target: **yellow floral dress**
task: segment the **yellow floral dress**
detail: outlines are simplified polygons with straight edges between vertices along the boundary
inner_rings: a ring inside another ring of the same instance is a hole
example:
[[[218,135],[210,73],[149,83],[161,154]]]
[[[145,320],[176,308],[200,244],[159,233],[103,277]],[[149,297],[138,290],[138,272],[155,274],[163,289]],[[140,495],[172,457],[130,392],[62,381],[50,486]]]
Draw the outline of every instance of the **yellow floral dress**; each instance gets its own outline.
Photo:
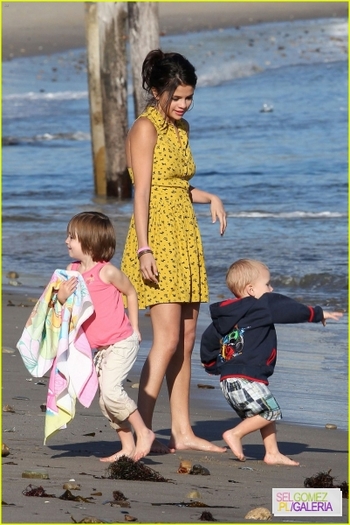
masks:
[[[135,228],[134,216],[132,216],[123,254],[121,269],[129,278],[137,291],[140,309],[160,303],[187,303],[208,301],[208,286],[201,238],[189,191],[189,181],[195,173],[195,166],[183,120],[177,121],[178,136],[173,126],[168,124],[155,107],[148,107],[140,117],[147,117],[155,126],[158,136],[154,151],[152,179],[149,209],[148,243],[152,250],[157,264],[159,285],[142,280],[137,254],[138,245]],[[133,172],[129,170],[132,181],[134,183]]]

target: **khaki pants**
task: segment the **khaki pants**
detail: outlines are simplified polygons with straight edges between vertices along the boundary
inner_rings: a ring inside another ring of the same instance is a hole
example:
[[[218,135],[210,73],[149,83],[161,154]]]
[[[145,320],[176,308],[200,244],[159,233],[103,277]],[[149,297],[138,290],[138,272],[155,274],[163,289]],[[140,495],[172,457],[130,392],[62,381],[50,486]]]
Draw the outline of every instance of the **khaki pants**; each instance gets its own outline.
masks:
[[[123,383],[136,360],[139,348],[139,342],[137,334],[133,333],[130,337],[106,348],[98,351],[94,359],[98,376],[100,393],[99,396],[99,404],[102,412],[109,421],[112,428],[116,429],[129,429],[130,425],[127,419],[137,408],[136,404],[128,395],[123,387]]]

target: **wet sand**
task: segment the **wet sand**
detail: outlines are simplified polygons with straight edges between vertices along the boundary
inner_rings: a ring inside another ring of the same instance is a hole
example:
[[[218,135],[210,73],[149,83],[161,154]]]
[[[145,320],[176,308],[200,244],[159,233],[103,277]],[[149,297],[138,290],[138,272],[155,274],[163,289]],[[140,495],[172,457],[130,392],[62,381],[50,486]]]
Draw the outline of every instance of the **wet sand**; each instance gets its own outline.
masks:
[[[107,478],[106,464],[100,462],[98,458],[112,454],[120,448],[114,433],[101,413],[96,398],[88,410],[78,403],[76,416],[66,429],[59,432],[43,445],[45,415],[39,407],[46,402],[48,375],[40,380],[30,377],[16,348],[16,344],[37,297],[14,289],[13,293],[3,292],[2,331],[2,365],[3,387],[2,404],[11,406],[15,412],[3,412],[3,442],[10,448],[10,454],[2,460],[2,499],[7,504],[2,506],[2,523],[71,523],[73,519],[78,522],[90,516],[106,522],[121,522],[131,516],[143,523],[186,523],[199,522],[203,511],[209,511],[218,522],[245,523],[245,514],[257,507],[265,507],[272,512],[272,488],[303,488],[304,479],[330,470],[336,485],[348,480],[348,433],[337,429],[318,428],[278,423],[278,439],[281,452],[300,463],[299,467],[268,466],[262,460],[264,452],[260,437],[257,433],[246,437],[243,444],[247,460],[244,464],[236,460],[230,451],[224,454],[183,451],[167,455],[149,455],[142,462],[170,481],[164,482],[113,480]],[[193,382],[191,389],[191,421],[196,434],[224,447],[222,433],[239,421],[230,408],[224,409],[211,408],[211,401],[223,395],[218,386],[213,389],[203,389]],[[163,388],[155,409],[154,427],[158,440],[167,443],[170,423],[167,395]],[[65,492],[62,485],[73,479],[81,486],[81,491],[72,491],[73,495],[91,499],[86,502],[64,501],[58,498]],[[206,476],[177,473],[181,460],[185,459],[208,469],[211,474]],[[137,399],[137,387],[142,360],[138,360],[130,374],[126,386],[131,397]],[[151,338],[150,319],[141,311],[140,319],[144,350],[149,349]],[[57,498],[43,498],[26,497],[21,493],[30,485],[43,487],[47,494],[54,494]],[[111,506],[115,489],[121,491],[131,504],[129,508]],[[22,473],[29,470],[47,473],[50,479],[22,479]],[[332,517],[332,523],[348,522],[347,500],[343,498],[343,517]],[[314,518],[297,518],[303,522],[329,522],[330,518]],[[210,506],[205,508],[186,506],[194,501]],[[285,518],[273,517],[272,522],[279,522]]]

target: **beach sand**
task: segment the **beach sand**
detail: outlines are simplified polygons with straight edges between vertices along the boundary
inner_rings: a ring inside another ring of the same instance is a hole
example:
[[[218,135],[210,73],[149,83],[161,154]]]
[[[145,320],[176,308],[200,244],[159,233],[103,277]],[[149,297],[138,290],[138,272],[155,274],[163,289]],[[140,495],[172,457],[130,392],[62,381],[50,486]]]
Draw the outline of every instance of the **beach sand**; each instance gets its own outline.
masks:
[[[96,398],[88,410],[77,403],[76,416],[66,429],[58,432],[43,446],[45,415],[39,406],[46,403],[48,374],[41,380],[30,376],[16,348],[26,321],[38,297],[32,294],[23,294],[16,288],[13,293],[3,292],[2,315],[2,405],[12,407],[14,412],[3,411],[3,441],[9,448],[10,454],[2,460],[2,523],[71,523],[72,519],[78,522],[90,516],[106,522],[120,522],[131,516],[143,523],[186,523],[199,522],[203,512],[209,512],[220,523],[243,523],[248,512],[257,507],[264,507],[272,511],[272,488],[303,488],[305,479],[330,470],[336,486],[348,480],[348,433],[337,429],[318,428],[278,423],[278,439],[281,452],[300,462],[300,467],[267,466],[262,460],[264,452],[259,433],[254,433],[244,439],[244,450],[248,460],[244,463],[238,462],[229,450],[226,454],[211,454],[189,451],[166,455],[148,455],[142,462],[170,481],[155,484],[149,481],[107,480],[106,464],[100,462],[99,457],[110,455],[120,448],[112,429],[102,415]],[[222,395],[219,385],[210,389],[201,388],[195,382],[191,385],[191,422],[196,433],[223,447],[222,433],[236,424],[238,419],[230,408],[211,408],[211,402]],[[155,409],[154,426],[158,439],[166,443],[169,437],[170,420],[167,394],[164,386]],[[81,486],[81,491],[72,491],[73,495],[91,499],[86,502],[64,501],[58,498],[65,492],[62,485],[73,479]],[[205,476],[176,473],[183,459],[209,469],[210,475]],[[128,378],[126,386],[130,396],[136,400],[138,383],[142,360],[138,360]],[[150,348],[151,335],[150,318],[141,310],[140,317],[144,353]],[[26,497],[21,493],[30,485],[43,488],[47,494],[54,494],[57,498],[42,498]],[[121,491],[130,503],[130,508],[111,506],[114,490]],[[21,477],[24,471],[45,472],[50,479],[28,479]],[[343,517],[332,517],[332,523],[348,522],[347,499],[343,499]],[[297,521],[307,522],[330,522],[329,518],[302,518]],[[185,506],[197,501],[210,507]],[[273,517],[272,522],[278,522],[283,518]]]
[[[84,2],[6,2],[2,1],[2,56],[4,61],[15,57],[55,53],[70,49],[85,47]],[[176,34],[191,31],[216,29],[275,21],[301,19],[310,19],[328,17],[347,17],[349,2],[215,2],[159,2],[159,22],[161,34]]]
[[[257,507],[272,509],[272,488],[302,488],[305,478],[330,470],[336,485],[348,480],[348,434],[343,431],[278,423],[278,440],[282,452],[300,462],[300,467],[267,466],[263,462],[263,448],[259,434],[255,433],[244,439],[244,449],[248,460],[244,463],[237,462],[230,451],[222,455],[185,451],[163,456],[149,455],[143,462],[171,481],[156,483],[141,481],[110,480],[106,478],[106,466],[97,459],[119,449],[114,433],[100,412],[96,398],[88,410],[78,404],[76,417],[68,427],[57,434],[44,446],[44,414],[39,407],[46,402],[47,376],[41,382],[29,375],[16,348],[16,344],[38,295],[15,288],[2,292],[2,406],[13,406],[14,412],[3,411],[2,425],[4,442],[11,452],[2,462],[2,523],[70,523],[91,516],[106,522],[123,522],[132,516],[142,523],[186,523],[199,522],[203,511],[209,511],[218,522],[244,523],[247,512]],[[83,3],[2,2],[3,58],[51,53],[85,46]],[[348,2],[280,2],[275,3],[225,2],[160,2],[160,31],[169,34],[196,30],[220,28],[262,22],[302,18],[339,17],[347,16]],[[191,419],[195,433],[223,446],[222,433],[239,421],[231,409],[211,409],[211,401],[222,396],[219,386],[214,389],[202,389],[194,382],[191,387]],[[170,421],[167,395],[164,388],[156,405],[154,428],[160,441],[168,442]],[[180,461],[186,459],[211,471],[209,477],[177,473]],[[74,495],[93,499],[79,502],[57,499],[64,493],[63,484],[72,479],[81,486],[81,491],[72,491]],[[319,518],[296,517],[301,522],[348,523],[348,499],[343,499],[343,517]],[[141,310],[142,347],[146,353],[152,337],[149,317]],[[139,359],[128,378],[127,387],[131,397],[137,399],[137,384],[142,363]],[[29,484],[43,487],[47,494],[55,494],[56,498],[25,497],[22,493]],[[130,508],[110,505],[115,489],[120,491],[130,500]],[[29,470],[42,471],[49,475],[49,479],[22,479],[22,473]],[[192,501],[198,501],[210,507],[204,508],[187,505]],[[273,517],[272,522],[280,522],[286,518]]]

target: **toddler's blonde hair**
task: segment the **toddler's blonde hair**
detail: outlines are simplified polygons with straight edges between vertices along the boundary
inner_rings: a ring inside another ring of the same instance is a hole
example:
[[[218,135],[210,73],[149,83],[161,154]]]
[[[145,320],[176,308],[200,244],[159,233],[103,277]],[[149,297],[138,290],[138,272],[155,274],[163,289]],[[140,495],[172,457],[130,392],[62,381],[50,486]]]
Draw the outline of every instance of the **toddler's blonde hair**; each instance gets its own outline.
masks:
[[[263,263],[259,261],[251,259],[241,259],[234,262],[229,268],[226,274],[226,283],[230,291],[238,298],[242,297],[242,296],[247,285],[252,283],[254,281],[260,276],[260,272],[263,268],[269,271],[268,267]]]

